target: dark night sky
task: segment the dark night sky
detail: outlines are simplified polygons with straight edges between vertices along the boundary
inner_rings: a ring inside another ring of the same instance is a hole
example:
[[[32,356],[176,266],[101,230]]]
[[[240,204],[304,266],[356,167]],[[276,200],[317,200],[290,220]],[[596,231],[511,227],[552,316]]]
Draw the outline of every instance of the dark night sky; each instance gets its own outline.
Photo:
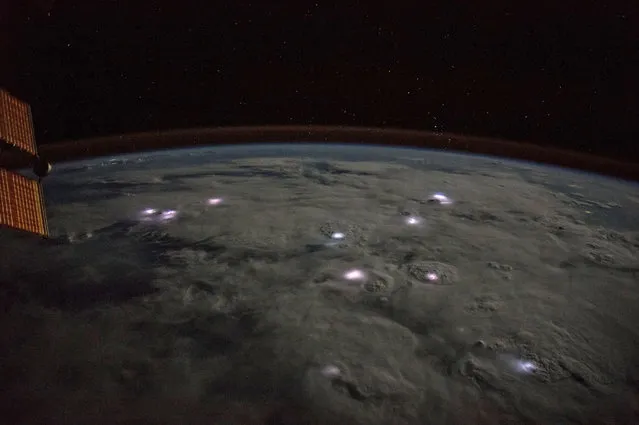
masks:
[[[13,0],[14,5],[0,10],[1,85],[31,103],[39,143],[118,133],[203,126],[282,124],[340,124],[425,129],[530,141],[608,155],[639,158],[639,44],[639,2],[632,0],[612,2],[558,1],[514,2],[510,1],[458,2],[395,1],[391,2],[287,2],[102,1]]]

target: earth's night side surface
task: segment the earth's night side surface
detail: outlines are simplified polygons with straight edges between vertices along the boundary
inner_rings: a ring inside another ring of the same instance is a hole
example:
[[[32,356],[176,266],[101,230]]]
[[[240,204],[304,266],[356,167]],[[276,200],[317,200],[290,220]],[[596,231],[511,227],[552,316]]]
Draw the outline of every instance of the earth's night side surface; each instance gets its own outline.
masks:
[[[257,145],[158,152],[59,165],[44,183],[52,239],[47,241],[7,230],[0,233],[0,302],[0,368],[3,423],[259,424],[263,423],[418,424],[517,424],[638,423],[639,400],[639,186],[590,174],[492,158],[430,151],[360,146],[294,145]]]

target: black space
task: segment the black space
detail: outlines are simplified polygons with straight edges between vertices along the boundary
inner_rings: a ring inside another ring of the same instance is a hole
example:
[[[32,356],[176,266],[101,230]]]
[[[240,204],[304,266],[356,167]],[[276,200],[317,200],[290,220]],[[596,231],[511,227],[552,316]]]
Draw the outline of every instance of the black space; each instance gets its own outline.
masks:
[[[422,129],[529,141],[639,161],[639,58],[639,1],[540,1],[524,3],[500,0],[483,2],[428,1],[360,2],[245,1],[213,2],[177,1],[93,1],[14,0],[0,9],[1,85],[31,104],[39,143],[131,132],[210,126],[282,124],[338,124]]]

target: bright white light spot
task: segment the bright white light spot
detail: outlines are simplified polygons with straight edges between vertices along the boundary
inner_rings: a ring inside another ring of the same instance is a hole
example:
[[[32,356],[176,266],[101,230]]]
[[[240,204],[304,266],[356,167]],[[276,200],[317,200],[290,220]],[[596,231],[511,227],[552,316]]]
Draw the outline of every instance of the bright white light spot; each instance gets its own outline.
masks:
[[[511,354],[499,354],[498,357],[512,370],[517,373],[522,374],[529,374],[533,373],[538,369],[538,365],[534,362],[529,360],[525,360],[517,357]]]
[[[452,200],[448,197],[442,193],[437,192],[433,194],[430,199],[434,201],[438,202],[443,205],[447,205],[452,204]]]
[[[533,372],[536,368],[536,367],[532,362],[528,361],[523,361],[519,360],[514,364],[516,364],[516,368],[518,372],[525,373],[529,373]]]
[[[161,218],[164,220],[170,220],[176,217],[177,215],[177,211],[175,210],[166,210],[161,213]]]
[[[174,219],[178,216],[179,212],[176,210],[168,209],[170,210],[161,210],[150,208],[140,211],[139,215],[140,215],[139,219],[144,222],[158,223],[163,222],[170,221]]]
[[[356,269],[352,269],[354,270],[347,271],[344,275],[345,278],[349,280],[360,280],[365,278],[365,274],[360,270]]]
[[[221,203],[222,203],[222,198],[211,198],[206,202],[210,205],[217,205]]]
[[[406,223],[410,225],[416,225],[420,223],[422,221],[417,217],[411,216],[406,219]]]
[[[429,272],[426,274],[426,278],[430,281],[435,281],[439,280],[439,276],[435,273],[433,272]]]
[[[340,240],[345,238],[345,234],[341,232],[334,232],[336,233],[332,233],[331,238],[334,239]]]
[[[320,371],[323,376],[330,379],[335,378],[341,375],[341,371],[340,370],[337,366],[333,365],[326,365]]]

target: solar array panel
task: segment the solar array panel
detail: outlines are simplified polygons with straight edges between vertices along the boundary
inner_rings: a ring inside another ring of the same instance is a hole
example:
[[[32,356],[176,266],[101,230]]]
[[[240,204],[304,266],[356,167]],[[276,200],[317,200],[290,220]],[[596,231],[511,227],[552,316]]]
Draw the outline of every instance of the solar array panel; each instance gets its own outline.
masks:
[[[25,152],[35,156],[37,153],[33,128],[30,108],[28,104],[17,99],[4,90],[0,89],[0,139],[9,144]]]
[[[19,174],[13,173],[4,169],[0,169],[0,226],[5,225],[17,229],[41,235],[42,236],[48,236],[48,228],[45,208],[41,185],[36,181],[27,178]]]

